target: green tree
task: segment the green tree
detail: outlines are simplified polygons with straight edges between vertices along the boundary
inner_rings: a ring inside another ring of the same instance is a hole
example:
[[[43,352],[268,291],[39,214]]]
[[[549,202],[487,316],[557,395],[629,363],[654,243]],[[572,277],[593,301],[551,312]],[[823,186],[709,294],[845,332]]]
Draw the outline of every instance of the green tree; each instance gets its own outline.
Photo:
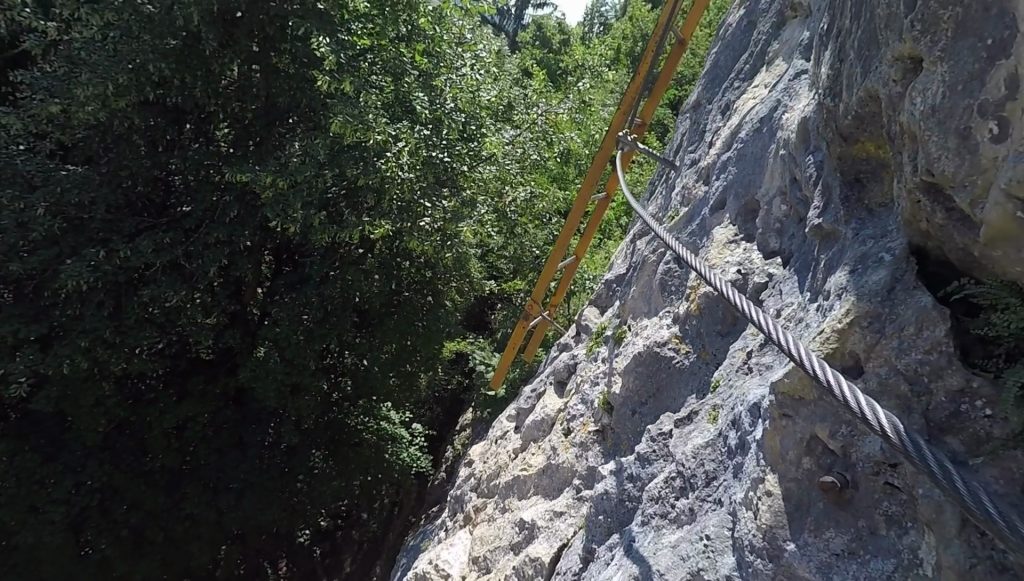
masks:
[[[260,576],[281,558],[298,568],[309,546],[297,542],[328,528],[379,529],[410,478],[429,469],[424,427],[436,426],[441,402],[459,397],[439,381],[445,340],[454,335],[464,304],[485,289],[469,229],[487,191],[481,181],[504,105],[501,64],[472,21],[451,4],[328,2],[180,1],[60,4],[23,0],[3,12],[3,46],[23,47],[30,59],[4,59],[6,86],[0,116],[0,263],[0,320],[3,396],[0,406],[0,535],[4,578]]]
[[[603,36],[609,31],[614,23],[622,14],[627,4],[625,0],[620,2],[615,0],[591,0],[584,9],[580,24],[584,38],[590,40]]]
[[[488,368],[531,288],[653,24],[653,12],[641,1],[588,45],[580,30],[546,14],[528,20],[537,3],[511,2],[516,55],[479,24],[481,12],[460,2],[364,2],[355,0],[76,2],[8,0],[0,15],[0,457],[0,575],[4,578],[313,577],[319,549],[330,539],[354,554],[375,554],[401,537],[412,500],[465,403],[500,404],[479,394]],[[617,197],[560,317],[569,320],[595,286],[632,215]],[[362,563],[339,565],[336,577],[365,578],[381,573]],[[630,174],[640,184],[654,167],[642,159]],[[647,140],[657,148],[671,130],[670,119]],[[510,397],[531,369],[520,365],[505,397]]]
[[[570,88],[565,83],[571,83],[578,78],[581,57],[580,53],[579,29],[571,26],[562,18],[546,15],[532,19],[531,26],[520,36],[520,48],[525,62],[535,66],[545,75],[547,81],[553,89],[561,92]]]
[[[510,50],[515,53],[519,48],[518,36],[530,23],[532,14],[550,12],[556,8],[556,3],[545,0],[493,0],[491,9],[481,15],[482,22],[492,28],[496,34],[500,34],[504,37]]]

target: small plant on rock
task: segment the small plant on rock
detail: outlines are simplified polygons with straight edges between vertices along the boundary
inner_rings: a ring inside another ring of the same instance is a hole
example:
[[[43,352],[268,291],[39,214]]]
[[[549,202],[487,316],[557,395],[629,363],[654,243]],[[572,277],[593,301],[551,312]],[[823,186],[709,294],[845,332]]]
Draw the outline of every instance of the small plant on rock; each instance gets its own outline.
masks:
[[[601,321],[594,329],[586,344],[585,353],[589,357],[599,349],[609,327],[609,323],[606,321]]]
[[[673,347],[682,355],[687,355],[693,352],[692,351],[689,345],[687,345],[680,334],[674,334],[670,341]]]
[[[605,389],[599,394],[597,402],[598,407],[607,415],[611,416],[614,410],[614,406],[609,398],[609,390]]]
[[[628,325],[622,324],[615,329],[613,336],[614,343],[617,347],[623,345],[625,341],[628,336],[629,330]]]

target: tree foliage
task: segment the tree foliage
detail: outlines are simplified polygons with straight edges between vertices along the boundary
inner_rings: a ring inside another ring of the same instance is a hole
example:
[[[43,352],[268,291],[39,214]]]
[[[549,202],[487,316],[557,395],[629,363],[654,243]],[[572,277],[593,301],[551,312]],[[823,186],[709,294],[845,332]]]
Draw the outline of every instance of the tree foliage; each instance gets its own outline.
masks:
[[[610,30],[615,22],[622,14],[626,3],[613,0],[593,0],[586,5],[580,24],[581,31],[585,39],[589,40],[606,35]]]
[[[522,17],[534,3],[512,2],[518,54],[511,54],[479,22],[485,6],[456,2],[328,0],[162,0],[90,2],[8,0],[0,15],[0,458],[0,573],[5,578],[311,577],[323,539],[343,538],[358,549],[400,534],[399,500],[426,473],[459,412],[479,394],[486,372],[545,258],[653,23],[651,7],[636,2],[602,34],[590,37],[552,16]],[[615,201],[563,314],[568,319],[601,275],[631,216],[621,200]],[[649,141],[656,147],[669,137],[670,120]],[[642,161],[634,172],[638,180],[652,169]],[[360,576],[350,564],[341,573]]]
[[[556,3],[545,0],[492,0],[491,9],[484,12],[481,16],[481,21],[491,27],[495,33],[500,34],[504,37],[510,50],[514,52],[519,49],[518,35],[529,25],[534,13],[543,13],[553,11],[556,7]]]

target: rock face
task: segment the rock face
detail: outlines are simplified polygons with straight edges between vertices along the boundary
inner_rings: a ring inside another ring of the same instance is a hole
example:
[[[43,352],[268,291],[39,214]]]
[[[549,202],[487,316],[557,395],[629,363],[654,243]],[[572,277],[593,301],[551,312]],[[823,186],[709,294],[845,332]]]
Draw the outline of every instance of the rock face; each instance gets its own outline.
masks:
[[[998,402],[1001,388],[967,371],[956,356],[948,313],[921,284],[916,256],[942,257],[966,273],[1024,281],[1024,127],[1021,95],[1024,5],[1018,0],[735,0],[668,152],[683,170],[656,174],[647,192],[654,215],[674,217],[671,230],[814,350],[1003,496],[1019,497],[1024,476],[1024,454],[1008,438],[1015,426]],[[538,375],[463,459],[447,499],[406,543],[393,577],[415,581],[441,579],[1013,579],[1022,573],[1005,552],[891,449],[843,412],[640,226],[634,226],[588,308],[551,352]],[[850,487],[836,493],[818,489],[820,477],[848,478]],[[629,330],[603,342],[591,338],[602,324]]]

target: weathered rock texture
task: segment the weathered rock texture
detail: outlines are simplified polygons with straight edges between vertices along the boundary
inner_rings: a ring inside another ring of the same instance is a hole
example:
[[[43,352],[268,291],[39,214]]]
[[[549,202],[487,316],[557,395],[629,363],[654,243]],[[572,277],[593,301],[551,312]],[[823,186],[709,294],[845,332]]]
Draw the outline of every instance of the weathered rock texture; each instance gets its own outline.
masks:
[[[1013,426],[998,403],[1000,387],[965,370],[955,352],[948,313],[921,284],[915,254],[946,258],[966,273],[1024,281],[1024,125],[1021,96],[1024,4],[1014,0],[737,0],[722,27],[699,86],[683,114],[669,152],[683,167],[679,174],[658,173],[648,190],[650,206],[684,241],[837,368],[1005,496],[1020,497],[1024,457],[1007,438]],[[404,548],[394,576],[409,579],[1010,579],[1021,575],[1004,551],[878,438],[857,424],[668,253],[644,228],[634,226],[592,302],[549,356],[537,377],[464,458],[448,497]],[[622,344],[587,353],[587,341],[600,321],[630,326]],[[835,495],[818,491],[818,478],[836,471],[850,475],[852,489]]]

